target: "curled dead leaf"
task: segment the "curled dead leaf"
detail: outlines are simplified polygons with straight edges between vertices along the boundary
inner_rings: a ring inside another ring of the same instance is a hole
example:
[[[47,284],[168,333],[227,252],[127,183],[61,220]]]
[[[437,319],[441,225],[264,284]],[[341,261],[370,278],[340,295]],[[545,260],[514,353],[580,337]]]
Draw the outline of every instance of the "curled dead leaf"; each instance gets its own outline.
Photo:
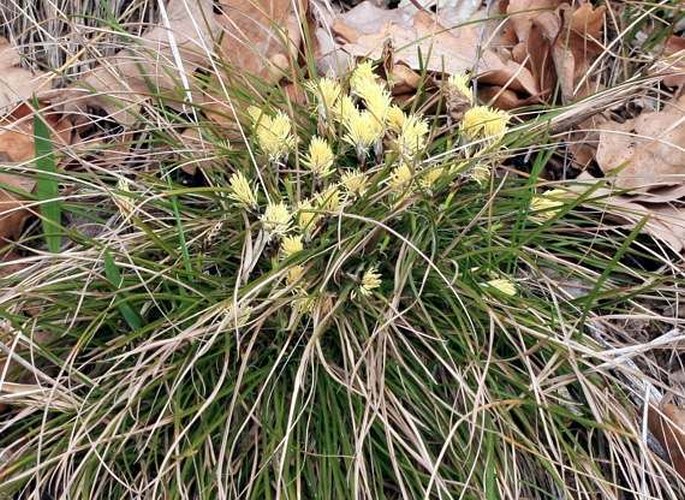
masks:
[[[392,93],[396,95],[415,91],[419,86],[421,78],[419,74],[402,64],[393,65],[392,70],[389,76],[389,82],[391,83]]]
[[[598,55],[602,53],[603,49],[600,38],[603,27],[606,9],[604,5],[595,7],[588,2],[583,2],[577,9],[573,9],[569,6],[562,6],[559,10],[563,20],[563,25],[553,47],[553,57],[562,96],[564,102],[569,102],[589,94],[597,87],[596,78],[589,74],[590,67]]]
[[[510,16],[507,22],[511,25],[518,41],[511,54],[514,60],[524,65],[531,71],[542,94],[551,96],[558,82],[563,101],[568,102],[589,94],[596,84],[587,74],[591,66],[603,49],[600,41],[606,8],[602,6],[595,8],[588,2],[583,2],[577,7],[573,7],[559,0],[510,0],[506,11]]]

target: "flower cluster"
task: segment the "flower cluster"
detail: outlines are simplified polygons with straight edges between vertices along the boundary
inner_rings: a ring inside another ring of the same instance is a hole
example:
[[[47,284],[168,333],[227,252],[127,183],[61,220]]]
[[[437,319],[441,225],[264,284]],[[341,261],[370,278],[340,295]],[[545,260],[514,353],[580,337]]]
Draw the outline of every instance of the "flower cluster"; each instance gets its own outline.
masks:
[[[252,119],[257,143],[262,152],[266,155],[271,162],[278,162],[285,159],[295,146],[295,137],[292,130],[292,124],[290,118],[284,113],[280,111],[273,117],[263,113],[259,108],[249,107],[248,113]]]
[[[460,118],[459,131],[465,147],[466,154],[470,156],[476,151],[492,153],[498,149],[507,131],[511,116],[505,111],[482,105],[472,105],[476,100],[475,96],[470,87],[468,76],[461,74],[456,74],[449,77],[445,85],[445,92],[447,100],[447,107],[455,110]],[[491,178],[492,162],[496,160],[496,155],[489,154],[490,161],[485,161],[470,168],[469,177],[478,184],[482,186]]]
[[[350,213],[371,203],[399,209],[438,193],[469,166],[471,179],[484,184],[491,174],[487,164],[472,167],[472,157],[468,153],[447,162],[430,158],[427,152],[431,145],[433,127],[425,117],[415,112],[408,112],[394,102],[386,81],[378,77],[371,62],[361,62],[346,82],[324,77],[306,84],[311,114],[316,118],[316,133],[299,138],[291,117],[283,111],[249,107],[251,139],[256,148],[256,179],[246,171],[236,171],[228,179],[229,197],[260,230],[250,246],[250,273],[263,251],[272,257],[267,261],[278,272],[287,293],[294,293],[293,312],[310,313],[323,301],[322,274],[313,257],[322,241],[330,241],[330,231]],[[458,127],[460,137],[483,148],[497,148],[506,132],[510,117],[505,113],[483,106],[473,106],[474,99],[467,76],[457,75],[447,80],[450,92],[469,104]],[[365,265],[356,273],[340,273],[354,282],[353,298],[370,300],[382,286],[383,278],[378,267]],[[505,283],[493,279],[485,285],[510,296],[512,289]]]

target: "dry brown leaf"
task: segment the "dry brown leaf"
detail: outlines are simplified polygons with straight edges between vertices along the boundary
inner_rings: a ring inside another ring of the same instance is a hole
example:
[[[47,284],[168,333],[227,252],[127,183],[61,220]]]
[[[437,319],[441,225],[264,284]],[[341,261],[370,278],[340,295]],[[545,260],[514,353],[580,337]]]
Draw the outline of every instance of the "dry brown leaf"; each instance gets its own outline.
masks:
[[[559,10],[562,16],[564,23],[554,44],[552,54],[561,91],[564,102],[570,102],[576,99],[590,94],[596,85],[592,79],[587,77],[591,65],[599,54],[604,50],[600,42],[601,33],[603,29],[606,6],[593,7],[591,3],[587,2],[574,10],[569,6],[562,6]]]
[[[648,410],[648,428],[659,441],[675,469],[681,476],[685,478],[685,411],[677,406],[667,403],[661,403],[658,409],[650,406]]]
[[[366,0],[348,12],[337,17],[333,25],[334,32],[344,41],[343,49],[353,55],[377,60],[382,58],[384,46],[389,42],[393,49],[394,60],[416,71],[425,70],[450,74],[460,74],[476,69],[479,83],[503,86],[514,91],[537,96],[538,87],[530,71],[511,60],[507,60],[491,49],[479,47],[481,38],[479,22],[448,29],[440,23],[440,19],[421,10],[410,15],[400,9],[394,10],[380,9]]]
[[[0,121],[0,161],[6,163],[25,163],[34,157],[35,151],[33,129],[33,110],[27,103],[22,103],[14,109]],[[27,177],[23,177],[18,175],[0,174],[0,247],[4,246],[5,242],[19,236],[26,219],[31,212],[25,208],[26,202],[18,195],[12,192],[12,188],[22,191],[31,192],[35,185],[35,181]],[[52,131],[51,139],[57,148],[70,144],[72,133],[72,126],[62,114],[41,109],[42,117]],[[4,189],[5,185],[11,189]]]
[[[391,84],[392,94],[397,95],[412,92],[418,88],[421,79],[420,75],[408,67],[402,64],[394,64],[388,80]]]
[[[326,0],[309,0],[309,12],[310,20],[308,26],[313,44],[313,51],[318,73],[334,78],[343,77],[354,65],[353,57],[343,51],[335,41],[335,36],[331,28],[335,16],[339,10]]]
[[[586,172],[582,172],[577,179],[578,183],[568,188],[581,194],[586,191],[586,186],[592,186],[591,195],[589,199],[593,200],[592,205],[596,207],[601,207],[604,211],[603,217],[609,221],[614,221],[632,228],[643,222],[642,230],[646,233],[668,245],[674,252],[681,252],[685,247],[685,209],[671,202],[683,191],[675,189],[671,191],[660,191],[653,195],[642,193],[635,195],[617,194],[613,189],[606,187],[595,187],[598,182],[606,183],[605,179],[595,179]]]
[[[508,22],[511,26],[519,43],[525,43],[528,41],[530,34],[540,15],[546,12],[553,12],[562,4],[562,0],[509,0],[506,12],[509,15]]]
[[[10,250],[8,251],[3,251],[0,255],[0,279],[4,278],[24,268],[25,264],[15,262],[20,259],[20,255],[14,251]]]
[[[561,27],[561,21],[556,11],[557,7],[561,4],[561,0],[511,0],[507,8],[508,18],[507,24],[511,25],[518,41],[512,50],[513,59],[520,64],[524,64],[532,73],[542,96],[550,96],[557,82],[552,53],[552,47]]]
[[[0,161],[22,162],[31,159],[34,154],[33,116],[33,109],[25,102],[16,107],[0,121]],[[72,135],[73,127],[69,120],[61,113],[42,108],[41,112],[44,120],[50,129],[52,142],[59,148],[70,144]]]
[[[241,70],[263,78],[269,83],[276,83],[284,76],[297,57],[301,41],[300,19],[306,15],[307,5],[304,1],[296,3],[290,0],[218,0],[224,15],[217,16],[217,21],[223,28],[221,47],[221,53],[225,61]]]
[[[612,213],[607,215],[611,218],[622,220],[634,226],[640,223],[646,217],[646,221],[643,227],[644,232],[665,243],[675,252],[681,252],[685,246],[685,210],[668,204],[662,204],[646,205],[642,200],[621,196],[613,196],[609,202],[612,208]],[[621,209],[620,215],[615,209]]]
[[[623,123],[607,122],[600,125],[599,143],[596,156],[599,166],[607,175],[611,175],[616,187],[646,191],[666,185],[682,184],[685,180],[685,96],[668,105],[661,111],[644,113]]]
[[[37,93],[48,84],[48,76],[45,74],[34,74],[20,66],[20,57],[15,48],[4,38],[0,37],[0,110],[24,100],[29,99],[32,95]]]
[[[512,110],[526,105],[536,103],[534,98],[523,99],[516,93],[508,89],[497,86],[478,86],[478,98],[483,102],[503,110]]]
[[[672,87],[685,87],[685,37],[673,35],[666,40],[663,53],[663,59],[658,62],[657,68],[660,73],[666,74],[663,81],[665,85]]]
[[[3,246],[7,240],[15,239],[20,233],[27,217],[31,215],[25,206],[26,202],[13,193],[10,189],[17,189],[29,192],[33,190],[35,184],[34,180],[14,175],[0,174],[0,246]],[[11,188],[5,190],[5,186]]]
[[[510,0],[506,10],[510,16],[508,21],[516,35],[519,43],[511,50],[514,60],[525,65],[533,74],[540,90],[545,95],[550,95],[558,81],[564,102],[569,102],[590,93],[595,82],[587,78],[587,73],[592,63],[601,52],[600,36],[604,26],[605,6],[594,8],[586,1],[576,9],[558,0]]]

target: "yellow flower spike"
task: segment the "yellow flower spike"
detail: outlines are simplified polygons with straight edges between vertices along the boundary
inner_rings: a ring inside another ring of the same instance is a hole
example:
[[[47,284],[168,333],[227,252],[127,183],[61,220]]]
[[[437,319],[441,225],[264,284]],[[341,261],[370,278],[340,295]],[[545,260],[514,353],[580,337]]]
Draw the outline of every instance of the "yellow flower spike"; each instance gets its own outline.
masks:
[[[329,175],[333,172],[334,155],[329,143],[324,139],[316,136],[312,138],[309,146],[308,153],[303,162],[316,176],[323,178]]]
[[[515,296],[517,293],[517,288],[515,284],[510,280],[503,278],[499,278],[497,279],[493,279],[481,284],[487,288],[494,289],[505,295],[510,296]]]
[[[510,116],[507,112],[486,106],[475,106],[465,112],[460,127],[462,134],[469,140],[488,139],[496,141],[501,140],[506,132]]]
[[[472,99],[473,94],[470,85],[470,79],[464,74],[452,74],[447,81],[448,88],[452,89],[468,99]]]
[[[298,211],[296,219],[299,230],[304,234],[308,235],[312,233],[321,217],[310,200],[302,200],[298,206]]]
[[[340,209],[341,203],[341,194],[338,186],[331,184],[323,191],[315,196],[316,203],[321,210],[332,212],[336,212]]]
[[[443,167],[438,167],[436,168],[430,168],[423,172],[419,181],[421,187],[426,190],[431,190],[440,178],[446,173],[446,169]]]
[[[317,304],[317,299],[313,296],[309,295],[305,290],[299,290],[297,294],[297,298],[292,302],[292,307],[297,313],[304,314],[311,314]]]
[[[257,201],[256,196],[246,176],[241,172],[236,172],[229,177],[229,187],[231,192],[229,197],[238,203],[238,204],[247,209],[253,209],[257,207]]]
[[[373,67],[370,61],[366,61],[358,64],[352,73],[350,79],[350,87],[352,91],[356,93],[367,84],[370,82],[376,82],[376,77],[373,71]]]
[[[287,259],[300,252],[304,249],[301,235],[296,235],[294,236],[286,236],[282,239],[281,243],[280,252],[282,258]]]
[[[306,87],[312,92],[316,94],[318,103],[317,109],[321,115],[326,116],[333,110],[342,94],[342,88],[339,82],[330,78],[322,78],[316,82],[309,82]]]
[[[392,105],[388,110],[387,117],[387,122],[388,128],[394,132],[399,133],[401,130],[407,118],[406,114],[404,112],[400,107],[396,105]]]
[[[337,101],[333,108],[333,118],[339,122],[345,124],[349,122],[354,116],[358,114],[358,111],[352,99],[349,95],[344,95]]]
[[[391,95],[382,85],[375,81],[371,80],[364,80],[359,84],[359,88],[356,92],[363,100],[367,110],[379,121],[383,124],[385,123],[389,109],[391,105]]]
[[[539,223],[543,223],[555,217],[564,205],[563,198],[569,196],[566,191],[559,189],[553,189],[541,195],[534,195],[531,201],[530,208],[533,213],[531,215],[531,219]]]
[[[377,144],[383,138],[383,126],[369,111],[355,112],[345,123],[347,133],[344,137],[344,140],[353,145],[356,149],[358,156],[364,156],[369,148]]]
[[[413,172],[410,166],[407,163],[403,162],[391,172],[388,184],[391,190],[396,193],[406,190],[411,183],[413,176]]]
[[[403,124],[399,135],[397,139],[397,143],[400,153],[406,155],[411,158],[416,158],[425,148],[427,141],[427,137],[429,130],[429,125],[425,120],[414,115],[407,118]]]
[[[286,275],[286,283],[288,287],[294,286],[301,281],[304,275],[305,270],[303,265],[296,265],[290,267]]]
[[[361,281],[359,287],[359,293],[362,295],[367,297],[371,295],[375,289],[379,288],[382,284],[381,275],[378,271],[376,265],[366,270],[362,276]]]
[[[367,175],[359,169],[354,170],[349,172],[345,172],[341,177],[341,184],[347,193],[352,196],[359,197],[363,195],[368,188],[369,179]]]
[[[249,105],[246,111],[247,115],[250,117],[253,126],[257,126],[261,121],[262,119],[267,118],[270,120],[270,117],[267,116],[261,108],[253,105]]]
[[[285,203],[280,202],[278,203],[269,203],[260,219],[263,225],[264,230],[271,236],[280,237],[286,234],[290,227],[292,216]]]
[[[270,161],[278,161],[287,155],[295,146],[295,139],[292,133],[292,124],[290,118],[284,113],[279,111],[274,118],[262,117],[257,127],[256,134],[258,143],[263,152],[268,156]]]
[[[490,165],[477,165],[472,168],[470,174],[470,178],[476,182],[480,187],[487,183],[490,179],[492,173],[492,169]]]

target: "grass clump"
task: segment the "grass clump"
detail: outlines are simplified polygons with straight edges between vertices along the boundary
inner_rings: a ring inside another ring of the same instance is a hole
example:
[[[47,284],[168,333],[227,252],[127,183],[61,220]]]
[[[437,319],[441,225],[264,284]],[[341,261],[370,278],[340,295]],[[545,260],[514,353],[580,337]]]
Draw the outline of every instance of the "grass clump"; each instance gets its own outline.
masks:
[[[579,210],[577,194],[546,190],[537,177],[550,155],[541,150],[528,177],[494,171],[506,155],[543,139],[505,113],[474,104],[459,124],[450,126],[396,105],[371,64],[361,63],[346,82],[322,78],[310,83],[303,105],[276,96],[266,104],[243,108],[244,145],[215,139],[212,159],[202,166],[203,181],[184,185],[179,171],[189,158],[169,127],[149,130],[150,141],[164,146],[161,175],[124,167],[107,172],[75,174],[67,187],[77,194],[61,203],[77,221],[62,252],[23,259],[27,267],[8,276],[0,301],[6,349],[22,387],[0,423],[1,491],[22,496],[36,490],[57,495],[100,497],[405,498],[576,498],[648,492],[657,498],[674,494],[681,482],[643,440],[633,370],[602,351],[614,325],[606,318],[642,308],[639,299],[673,302],[678,279],[627,265],[627,256],[640,254],[637,236],[605,229],[591,208]],[[447,83],[445,93],[470,92],[468,85]],[[648,268],[657,269],[665,258],[652,254]],[[210,128],[198,132],[212,142]]]

